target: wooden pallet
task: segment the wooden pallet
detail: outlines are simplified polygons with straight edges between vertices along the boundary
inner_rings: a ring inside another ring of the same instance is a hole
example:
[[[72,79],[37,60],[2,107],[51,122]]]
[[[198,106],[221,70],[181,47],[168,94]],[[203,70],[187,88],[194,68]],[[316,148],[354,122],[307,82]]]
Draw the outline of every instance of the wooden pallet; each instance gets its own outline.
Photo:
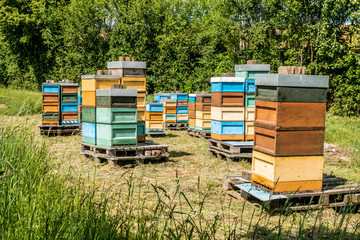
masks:
[[[210,132],[206,132],[198,130],[196,130],[188,129],[187,131],[188,135],[195,137],[209,139],[211,137],[211,133]]]
[[[294,211],[301,211],[311,209],[333,208],[352,207],[357,210],[360,205],[360,184],[358,183],[350,182],[345,179],[331,175],[324,174],[323,179],[323,187],[321,191],[291,192],[284,192],[280,194],[272,194],[265,188],[251,183],[251,171],[243,171],[241,175],[228,175],[223,178],[223,189],[230,195],[238,199],[244,199],[251,203],[257,203],[270,210],[279,209],[288,209]]]
[[[224,159],[228,160],[232,160],[244,158],[251,159],[252,157],[253,146],[253,142],[226,141],[220,141],[212,139],[209,139],[209,146],[208,150],[215,156],[220,160]]]
[[[40,133],[42,135],[74,135],[79,133],[80,131],[80,126],[78,125],[39,125]]]
[[[165,132],[149,132],[145,135],[155,138],[159,138],[164,137],[168,134]]]
[[[163,128],[169,130],[187,130],[189,125],[187,121],[186,123],[165,123],[163,124]]]
[[[81,148],[81,154],[85,156],[89,156],[94,158],[96,163],[101,163],[107,161],[110,165],[114,166],[118,163],[131,161],[137,164],[141,164],[147,162],[158,160],[167,161],[169,157],[168,149],[168,145],[161,145],[148,141],[144,143],[140,143],[135,147],[113,148],[108,148],[91,145],[82,143]]]

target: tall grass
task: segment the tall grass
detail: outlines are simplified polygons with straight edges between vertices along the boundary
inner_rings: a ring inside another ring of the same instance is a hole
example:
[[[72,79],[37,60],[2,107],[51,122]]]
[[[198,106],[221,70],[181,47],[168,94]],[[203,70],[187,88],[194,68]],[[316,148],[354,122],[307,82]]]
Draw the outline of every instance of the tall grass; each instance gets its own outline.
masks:
[[[243,202],[229,200],[225,194],[218,194],[221,208],[209,215],[206,211],[211,203],[207,202],[208,190],[201,188],[200,178],[196,187],[196,198],[189,199],[188,194],[181,185],[181,181],[176,176],[176,190],[168,191],[159,185],[144,182],[130,174],[123,187],[115,190],[112,186],[96,187],[95,176],[79,176],[72,173],[70,167],[68,172],[59,172],[56,166],[51,165],[51,154],[43,143],[36,142],[29,127],[15,125],[0,128],[0,239],[7,239],[238,239],[242,238],[255,239],[358,239],[359,224],[347,208],[328,219],[322,219],[322,211],[305,211],[301,213],[290,213],[286,207],[279,212],[270,212],[261,207],[252,207]]]
[[[41,92],[35,92],[23,90],[19,90],[11,89],[0,87],[0,115],[20,115],[34,114],[41,113],[41,105],[42,101],[41,96]]]

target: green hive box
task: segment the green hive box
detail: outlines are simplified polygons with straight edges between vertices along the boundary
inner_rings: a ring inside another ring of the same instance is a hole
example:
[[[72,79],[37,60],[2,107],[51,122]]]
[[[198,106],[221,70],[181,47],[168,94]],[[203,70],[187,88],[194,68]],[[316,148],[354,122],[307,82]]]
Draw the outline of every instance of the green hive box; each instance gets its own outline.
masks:
[[[146,136],[145,129],[145,122],[138,122],[137,125],[137,136]]]
[[[61,96],[61,102],[65,103],[70,102],[68,103],[72,102],[76,102],[78,101],[77,94],[78,93],[62,93]]]
[[[166,121],[176,121],[177,120],[176,115],[177,114],[163,114],[163,120]]]
[[[255,79],[255,75],[258,74],[268,74],[271,72],[267,71],[241,71],[239,72],[235,72],[235,77],[243,77],[247,79]]]
[[[244,104],[246,108],[254,108],[255,106],[255,94],[246,94],[245,97],[245,104]]]
[[[81,121],[84,122],[95,123],[96,121],[96,109],[94,106],[93,108],[89,107],[82,107],[82,112]]]
[[[137,106],[137,97],[133,97],[113,96],[97,96],[96,99],[96,106],[103,107],[125,107],[136,108]]]
[[[42,120],[45,121],[59,121],[59,113],[57,112],[45,112],[43,113],[42,114]]]
[[[129,146],[137,146],[137,124],[121,124],[117,125],[103,124],[98,124],[96,125],[97,129],[97,146],[105,147],[110,148],[115,148]]]
[[[137,123],[137,108],[102,108],[98,107],[97,109],[96,107],[96,122],[98,123],[113,124],[116,124]]]
[[[256,99],[261,100],[271,101],[278,102],[305,102],[322,103],[326,102],[327,94],[327,89],[323,88],[311,88],[289,87],[265,86],[256,86]]]

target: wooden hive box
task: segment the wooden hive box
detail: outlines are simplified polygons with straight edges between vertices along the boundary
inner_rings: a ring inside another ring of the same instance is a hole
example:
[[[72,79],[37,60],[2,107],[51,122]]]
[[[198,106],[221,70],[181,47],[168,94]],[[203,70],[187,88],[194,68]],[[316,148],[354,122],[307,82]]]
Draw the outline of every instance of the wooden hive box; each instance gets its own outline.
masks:
[[[244,141],[244,135],[224,135],[216,134],[211,132],[211,139],[213,139],[221,141]],[[211,130],[212,132],[212,127]]]
[[[138,94],[136,89],[97,89],[96,92],[96,105],[97,107],[126,108],[137,108],[137,98]]]
[[[254,140],[254,122],[245,122],[245,141],[250,141]]]
[[[211,103],[211,94],[200,94],[196,96],[196,102],[203,103]]]
[[[205,103],[197,102],[196,101],[195,110],[200,111],[211,111],[212,103]]]
[[[245,78],[241,77],[219,77],[215,78],[211,78],[211,91],[212,93],[217,92],[240,93],[244,93],[245,91]]]
[[[189,111],[196,111],[196,102],[189,102],[188,109],[189,107]]]
[[[163,114],[163,119],[165,123],[175,123],[177,119],[177,115],[175,114]]]
[[[189,114],[177,114],[177,122],[188,122],[188,117],[189,119],[188,115]]]
[[[176,113],[179,114],[188,114],[188,108],[186,107],[177,107],[176,109]]]
[[[78,120],[78,112],[62,112],[61,115],[61,120],[64,121]]]
[[[58,121],[44,121],[43,119],[42,124],[43,125],[60,125],[60,122]]]
[[[160,103],[163,103],[163,106],[166,107],[176,107],[177,105],[177,104],[176,100],[170,99],[166,99],[164,100],[160,100]]]
[[[262,128],[256,126],[255,129],[254,145],[254,149],[274,156],[321,156],[325,153],[323,151],[324,145],[324,130],[274,130]]]
[[[217,107],[244,107],[244,93],[223,92],[222,92],[213,92],[212,95],[212,106]]]
[[[275,193],[302,191],[320,191],[322,187],[323,168],[324,160],[324,156],[307,156],[285,157],[276,157],[253,150],[252,171],[252,182],[260,184],[270,189]]]
[[[110,148],[114,148],[124,146],[137,146],[137,123],[135,124],[121,124],[117,125],[103,124],[96,124],[97,130],[96,129],[97,133],[96,141],[98,146]]]
[[[59,112],[46,112],[42,113],[42,121],[59,121],[60,117]]]
[[[121,84],[123,84],[124,89],[136,89],[140,92],[146,92],[146,78],[144,77],[122,77],[121,80]]]
[[[156,112],[163,113],[164,109],[163,103],[148,103],[146,106],[146,111],[149,112]]]
[[[255,79],[246,79],[245,84],[245,93],[249,93],[254,94],[256,92]]]
[[[195,103],[196,101],[196,94],[189,94],[189,103]]]
[[[59,93],[43,93],[42,96],[42,102],[45,103],[58,103],[59,101]]]
[[[82,77],[81,75],[82,83],[82,91],[85,92],[94,92],[98,89],[110,89],[113,83],[114,84],[120,84],[120,80],[121,76],[115,75],[83,75]]]
[[[138,122],[145,122],[146,120],[146,108],[144,107],[140,107],[142,108],[137,108],[137,118]]]
[[[190,118],[190,116],[188,120],[189,124],[189,127],[196,127],[196,119],[194,118]]]
[[[255,108],[245,108],[245,121],[255,121]]]
[[[77,93],[62,93],[61,96],[61,102],[66,103],[77,103],[78,101]]]
[[[137,136],[145,137],[146,133],[145,128],[145,122],[138,122],[137,125]]]
[[[163,112],[146,112],[146,121],[163,121]]]
[[[196,130],[199,130],[206,131],[211,129],[211,120],[205,119],[196,119],[195,122]]]
[[[146,126],[147,132],[152,131],[162,131],[163,127],[163,121],[146,121]]]
[[[245,97],[245,102],[244,106],[247,108],[254,108],[255,106],[255,95],[253,94],[246,94]]]
[[[194,118],[195,120],[196,116],[196,111],[189,111],[188,116],[189,114],[189,118]]]
[[[58,112],[60,111],[59,104],[60,103],[42,103],[42,112]]]
[[[96,105],[96,92],[94,91],[83,91],[82,94],[82,105],[84,106],[88,106],[95,107]]]
[[[172,93],[171,95],[171,99],[176,100],[176,101],[183,100],[187,101],[188,99],[188,94],[186,93]]]
[[[270,72],[270,65],[268,64],[244,64],[240,65],[235,65],[235,77],[243,77],[246,79],[255,79],[255,76],[258,74],[269,74]]]
[[[82,119],[80,119],[84,122],[92,123],[96,123],[96,108],[94,107],[83,106],[82,109]]]
[[[310,103],[288,102],[273,102],[260,100],[256,100],[256,124],[259,126],[270,126],[276,129],[285,129],[294,130],[299,129],[308,130],[314,128],[325,128],[326,107],[326,103]]]
[[[207,120],[211,120],[211,111],[196,111],[196,118],[199,119]]]
[[[187,101],[179,100],[181,101],[177,101],[177,107],[188,107],[188,102]]]
[[[141,76],[145,77],[146,62],[134,61],[116,61],[112,62],[107,62],[107,67],[111,73],[111,74],[118,75],[122,77],[131,76],[137,76],[141,77]]]
[[[245,133],[245,124],[243,121],[229,122],[216,121],[212,120],[211,123],[211,127],[212,133],[220,135],[244,135]]]
[[[211,107],[211,118],[212,120],[221,121],[244,121],[244,107]]]
[[[327,89],[329,84],[329,76],[299,75],[273,74],[262,75],[261,74],[256,76],[255,83],[257,87],[256,90],[256,99],[261,100],[281,102],[326,102]]]
[[[138,93],[137,98],[137,107],[140,108],[145,108],[146,106],[146,93]]]
[[[110,124],[133,124],[137,123],[137,108],[102,108],[98,107],[97,109],[96,107],[96,121],[97,123]]]
[[[82,122],[82,131],[83,143],[92,145],[96,145],[96,124],[94,123]]]
[[[78,84],[74,83],[67,83],[65,84],[60,84],[61,89],[61,93],[64,94],[77,94],[78,88]]]
[[[78,112],[78,104],[76,103],[61,103],[61,112]]]
[[[57,83],[52,83],[54,84],[48,83],[43,83],[42,86],[42,93],[55,93],[60,94],[60,85]]]
[[[164,109],[163,113],[166,114],[176,114],[176,107],[164,107]]]

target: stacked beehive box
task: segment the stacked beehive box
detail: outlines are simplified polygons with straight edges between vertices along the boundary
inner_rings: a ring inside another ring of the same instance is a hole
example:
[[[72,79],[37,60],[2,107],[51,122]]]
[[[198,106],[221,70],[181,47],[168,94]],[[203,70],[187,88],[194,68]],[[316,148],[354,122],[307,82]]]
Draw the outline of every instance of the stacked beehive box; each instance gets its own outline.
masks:
[[[176,110],[177,112],[176,105],[176,100],[174,99],[170,99],[166,98],[160,100],[160,103],[163,103],[163,122],[166,123],[176,123],[177,117]]]
[[[60,84],[56,83],[43,83],[42,86],[42,124],[45,125],[60,125]]]
[[[325,76],[295,75],[269,74],[257,74],[255,79],[256,87],[255,129],[254,148],[252,166],[252,182],[266,187],[274,192],[306,191],[321,190],[322,186],[323,168],[323,163],[324,159],[323,154],[325,121],[326,107],[326,97],[329,78]]]
[[[133,58],[128,58],[120,57],[119,60],[121,61],[109,62],[107,63],[107,67],[110,71],[110,74],[116,75],[120,76],[121,80],[120,82],[123,86],[124,89],[137,89],[138,92],[137,103],[138,131],[138,142],[145,142],[145,138],[146,104],[146,78],[145,74],[146,66],[146,62],[133,61]]]
[[[210,132],[211,130],[211,94],[196,94],[195,113],[195,130],[197,130],[205,132]]]
[[[211,138],[220,141],[244,141],[245,130],[244,129],[245,125],[244,118],[244,101],[245,77],[220,77],[211,79],[211,92],[212,90],[211,99]]]
[[[196,94],[189,94],[189,104],[188,108],[189,124],[189,129],[194,130],[196,130]]]
[[[163,112],[164,110],[163,103],[158,103],[154,102],[148,103],[146,106],[146,132],[150,134],[163,133]]]
[[[96,92],[96,145],[101,147],[114,148],[124,146],[137,146],[137,89],[119,89],[113,88],[111,89],[97,89]]]
[[[96,145],[96,140],[97,136],[96,131],[97,127],[96,126],[96,89],[107,89],[111,88],[112,84],[120,84],[121,76],[115,75],[85,75],[81,77],[82,81],[82,125],[83,143],[94,145]]]
[[[78,84],[72,83],[64,83],[60,82],[61,96],[61,125],[79,125],[79,115],[78,98],[77,94],[78,90]]]
[[[171,94],[169,93],[155,93],[154,96],[154,101],[157,101],[155,102],[160,103],[160,101],[165,99],[169,99],[171,98]]]
[[[81,125],[82,117],[82,94],[81,87],[79,87],[78,90],[77,94],[78,96],[78,106],[79,118],[79,122]]]
[[[171,93],[171,99],[175,100],[176,102],[176,122],[179,123],[187,123],[189,118],[188,115],[188,94],[186,93]]]
[[[255,74],[266,74],[270,73],[270,65],[264,64],[248,64],[244,65],[235,65],[235,77],[241,77],[245,78],[244,94],[244,113],[245,129],[244,140],[249,141],[254,139],[254,131],[255,109]]]

